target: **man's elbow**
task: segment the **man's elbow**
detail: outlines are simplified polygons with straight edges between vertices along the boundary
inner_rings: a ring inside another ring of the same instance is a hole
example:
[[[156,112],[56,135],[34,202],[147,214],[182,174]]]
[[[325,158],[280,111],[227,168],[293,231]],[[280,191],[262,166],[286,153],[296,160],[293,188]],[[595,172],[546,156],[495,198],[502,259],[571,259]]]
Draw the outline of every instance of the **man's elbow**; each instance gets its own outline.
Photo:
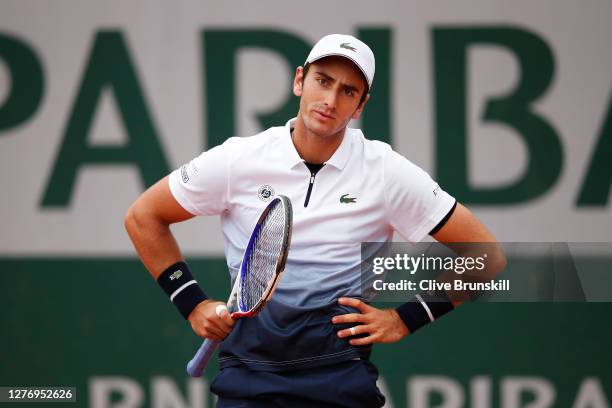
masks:
[[[501,264],[500,271],[504,270],[507,266],[508,263],[507,259],[503,253],[502,251],[501,256]]]
[[[489,263],[490,269],[494,276],[498,274],[504,270],[507,266],[508,262],[506,257],[500,245],[501,244],[496,244],[493,256],[489,257]]]
[[[132,204],[127,210],[124,216],[123,222],[125,230],[130,234],[130,232],[134,229],[136,222],[134,204]]]
[[[141,230],[146,223],[146,217],[141,207],[137,200],[129,207],[125,214],[124,219],[124,227],[129,235],[132,237],[140,230]]]

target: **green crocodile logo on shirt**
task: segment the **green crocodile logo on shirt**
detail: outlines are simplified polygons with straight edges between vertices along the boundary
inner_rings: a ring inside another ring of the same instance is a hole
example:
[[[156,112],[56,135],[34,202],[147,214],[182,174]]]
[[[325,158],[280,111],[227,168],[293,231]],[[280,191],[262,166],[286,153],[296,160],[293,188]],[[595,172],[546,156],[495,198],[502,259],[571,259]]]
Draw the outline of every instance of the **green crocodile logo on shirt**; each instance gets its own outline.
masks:
[[[346,197],[349,195],[348,193],[343,195],[340,198],[340,203],[356,203],[356,197]]]

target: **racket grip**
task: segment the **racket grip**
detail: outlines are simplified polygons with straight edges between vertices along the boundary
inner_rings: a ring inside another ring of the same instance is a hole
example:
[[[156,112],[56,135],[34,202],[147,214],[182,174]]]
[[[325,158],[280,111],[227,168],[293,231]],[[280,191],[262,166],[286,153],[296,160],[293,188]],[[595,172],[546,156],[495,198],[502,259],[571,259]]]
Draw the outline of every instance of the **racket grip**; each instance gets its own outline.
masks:
[[[199,348],[192,359],[187,365],[187,372],[189,376],[194,377],[201,377],[210,359],[216,350],[219,344],[220,343],[212,340],[206,339]]]

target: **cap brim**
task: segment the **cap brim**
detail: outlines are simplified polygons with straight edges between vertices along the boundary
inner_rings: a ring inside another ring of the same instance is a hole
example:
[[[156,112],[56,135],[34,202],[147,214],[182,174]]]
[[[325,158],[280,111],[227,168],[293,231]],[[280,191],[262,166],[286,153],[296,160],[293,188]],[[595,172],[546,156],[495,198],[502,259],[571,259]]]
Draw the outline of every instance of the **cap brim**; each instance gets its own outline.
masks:
[[[325,58],[333,56],[337,56],[345,58],[349,60],[359,69],[366,81],[368,88],[368,93],[371,86],[371,83],[366,72],[360,63],[355,59],[346,54],[340,53],[327,53],[308,60],[307,59],[307,63],[312,63]]]

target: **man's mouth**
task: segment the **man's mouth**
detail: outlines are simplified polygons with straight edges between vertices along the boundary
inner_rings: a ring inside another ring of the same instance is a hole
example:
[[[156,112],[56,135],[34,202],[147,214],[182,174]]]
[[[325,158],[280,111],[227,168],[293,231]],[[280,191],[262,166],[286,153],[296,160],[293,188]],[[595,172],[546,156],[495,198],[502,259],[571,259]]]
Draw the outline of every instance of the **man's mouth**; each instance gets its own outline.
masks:
[[[319,110],[314,110],[314,111],[317,115],[317,116],[321,117],[325,119],[329,119],[331,120],[335,119],[334,117]]]

